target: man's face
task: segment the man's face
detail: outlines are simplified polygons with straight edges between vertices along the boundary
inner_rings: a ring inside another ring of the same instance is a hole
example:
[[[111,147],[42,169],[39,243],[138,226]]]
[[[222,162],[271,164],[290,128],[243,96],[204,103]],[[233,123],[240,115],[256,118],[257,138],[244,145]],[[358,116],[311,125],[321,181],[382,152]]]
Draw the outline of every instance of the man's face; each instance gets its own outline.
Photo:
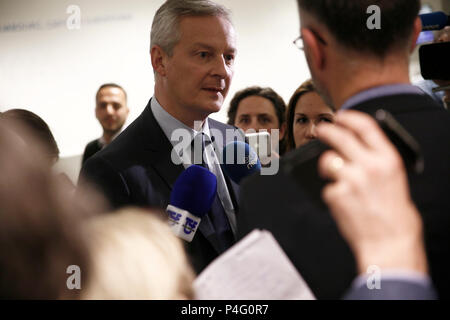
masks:
[[[126,99],[125,94],[121,89],[114,87],[106,87],[101,89],[98,95],[96,105],[96,117],[100,123],[104,131],[110,133],[114,134],[120,131],[126,120],[129,112]]]
[[[167,93],[177,109],[192,113],[200,121],[211,113],[219,111],[227,95],[234,72],[234,61],[236,53],[236,42],[234,29],[230,22],[222,17],[208,16],[206,17],[184,17],[180,19],[179,30],[181,35],[180,40],[174,48],[172,56],[167,58],[165,79],[166,83]]]

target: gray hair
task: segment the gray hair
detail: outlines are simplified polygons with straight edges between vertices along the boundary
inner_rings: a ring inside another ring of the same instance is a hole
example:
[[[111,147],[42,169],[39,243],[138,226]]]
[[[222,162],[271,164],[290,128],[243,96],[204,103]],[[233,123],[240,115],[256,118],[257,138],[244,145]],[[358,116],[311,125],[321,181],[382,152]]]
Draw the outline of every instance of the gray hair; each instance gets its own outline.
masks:
[[[164,51],[164,52],[170,56],[173,54],[173,49],[180,39],[179,22],[181,17],[190,16],[218,16],[223,17],[231,23],[231,12],[226,7],[208,0],[167,0],[158,10],[155,15],[154,18],[151,31],[151,37],[150,50],[156,45],[160,46]]]

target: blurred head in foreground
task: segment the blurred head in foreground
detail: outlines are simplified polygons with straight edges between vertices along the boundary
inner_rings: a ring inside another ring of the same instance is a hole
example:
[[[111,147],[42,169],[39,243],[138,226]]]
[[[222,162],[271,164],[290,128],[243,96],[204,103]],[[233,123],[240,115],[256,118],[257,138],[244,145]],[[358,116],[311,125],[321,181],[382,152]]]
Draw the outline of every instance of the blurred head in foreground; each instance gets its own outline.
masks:
[[[450,42],[450,26],[448,26],[436,33],[435,38],[435,43]],[[444,91],[444,95],[443,100],[444,104],[448,110],[450,107],[450,89]],[[448,80],[432,80],[438,85],[443,87],[448,86],[450,85],[450,81]]]
[[[317,138],[317,126],[323,122],[332,123],[334,122],[334,112],[332,108],[326,104],[317,92],[316,88],[311,80],[307,80],[295,91],[288,104],[287,119],[287,149],[292,150],[301,146]]]
[[[84,190],[74,198],[57,177],[51,173],[38,142],[32,136],[18,135],[17,130],[4,122],[0,122],[0,236],[0,299],[186,299],[193,298],[192,283],[194,274],[187,260],[181,241],[172,234],[165,220],[158,217],[158,212],[151,213],[136,209],[130,209],[111,214],[94,216],[94,212],[103,212],[101,198],[91,194],[93,190]]]

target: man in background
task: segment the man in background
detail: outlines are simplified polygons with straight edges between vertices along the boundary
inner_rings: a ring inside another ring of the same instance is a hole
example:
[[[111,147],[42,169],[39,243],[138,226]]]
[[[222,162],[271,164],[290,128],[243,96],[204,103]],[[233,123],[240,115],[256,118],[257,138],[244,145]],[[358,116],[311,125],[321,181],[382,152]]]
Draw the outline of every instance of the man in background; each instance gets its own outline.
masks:
[[[438,86],[442,87],[446,87],[446,88],[443,92],[442,103],[443,101],[444,107],[448,110],[450,110],[450,81],[448,80],[434,80],[434,81]],[[435,43],[436,42],[450,42],[450,26],[448,26],[438,32]]]
[[[124,89],[120,86],[114,83],[108,83],[100,86],[96,95],[96,107],[95,111],[96,117],[101,125],[103,130],[103,134],[100,138],[89,142],[84,151],[82,161],[82,165],[88,159],[107,145],[116,137],[120,134],[128,116],[129,110],[127,103],[127,95]]]

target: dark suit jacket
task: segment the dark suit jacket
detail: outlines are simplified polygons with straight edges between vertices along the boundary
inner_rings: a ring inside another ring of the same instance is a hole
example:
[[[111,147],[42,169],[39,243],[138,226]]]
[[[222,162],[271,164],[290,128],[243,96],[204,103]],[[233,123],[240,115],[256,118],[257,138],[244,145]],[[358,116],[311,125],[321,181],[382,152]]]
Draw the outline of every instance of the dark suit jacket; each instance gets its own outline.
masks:
[[[81,184],[88,180],[98,186],[110,202],[113,208],[118,208],[130,205],[144,207],[160,208],[165,210],[169,202],[173,184],[184,169],[183,165],[175,165],[171,160],[172,144],[167,138],[157,122],[151,110],[151,103],[149,102],[145,110],[126,130],[106,147],[88,160],[82,169],[80,177]],[[185,246],[195,270],[199,272],[222,252],[208,213],[202,220],[193,241]],[[215,139],[214,143],[216,149],[221,151],[226,144],[232,141],[225,141],[227,137],[225,130],[229,129],[238,130],[235,128],[210,119],[209,120],[209,128],[222,131],[223,140]],[[238,205],[237,196],[239,187],[225,176],[232,201],[237,211]]]
[[[281,171],[275,176],[254,176],[241,183],[241,204],[238,219],[239,238],[255,228],[263,228],[271,231],[319,299],[340,299],[356,275],[356,271],[354,258],[348,246],[340,234],[334,221],[326,208],[322,208],[313,201],[307,190]],[[416,95],[398,95],[379,98],[364,102],[352,108],[372,114],[381,108],[389,111],[420,144],[425,162],[425,171],[419,175],[408,173],[411,194],[423,218],[427,253],[433,282],[441,298],[450,298],[450,199],[448,195],[450,188],[450,114],[439,106],[428,96]],[[281,168],[285,165],[282,159]]]
[[[87,144],[84,151],[82,159],[82,165],[91,157],[103,148],[102,147],[100,144],[99,139],[95,139]]]

